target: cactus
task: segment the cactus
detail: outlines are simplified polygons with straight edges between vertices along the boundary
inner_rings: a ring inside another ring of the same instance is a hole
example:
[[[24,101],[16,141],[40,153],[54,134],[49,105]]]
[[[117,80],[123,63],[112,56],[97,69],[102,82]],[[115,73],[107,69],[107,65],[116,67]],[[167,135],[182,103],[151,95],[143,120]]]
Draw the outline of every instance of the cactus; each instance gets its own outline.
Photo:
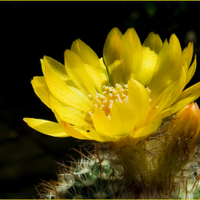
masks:
[[[189,140],[183,134],[176,136],[171,132],[175,131],[173,124],[174,117],[165,119],[160,128],[150,136],[138,142],[134,147],[126,145],[117,150],[115,148],[111,149],[110,144],[102,143],[93,143],[93,150],[89,152],[87,149],[85,154],[81,151],[79,151],[81,158],[77,161],[73,159],[69,166],[61,163],[57,181],[44,181],[39,185],[43,187],[40,191],[40,198],[47,199],[124,199],[129,198],[150,199],[166,199],[170,198],[175,199],[197,199],[200,195],[200,188],[199,184],[200,174],[199,165],[200,161],[199,158],[200,152],[199,141],[193,151],[188,150]]]
[[[91,154],[88,156],[86,156],[81,153],[82,157],[78,161],[71,162],[71,166],[69,167],[65,165],[61,165],[60,173],[58,175],[58,181],[42,182],[41,185],[43,188],[40,193],[40,197],[46,199],[90,199],[88,198],[97,199],[109,199],[121,197],[124,193],[124,187],[123,170],[122,166],[113,163],[108,159],[102,156],[95,154]]]
[[[172,199],[198,199],[200,195],[200,191],[199,178],[200,178],[198,166],[199,166],[199,162],[188,163],[171,181],[168,188],[157,188],[157,190],[151,189],[157,187],[154,185],[150,188],[146,187],[144,179],[144,185],[138,184],[138,182],[134,182],[130,183],[125,179],[123,166],[119,164],[120,162],[116,155],[112,155],[109,160],[109,154],[91,154],[91,152],[89,157],[84,155],[77,161],[72,161],[70,167],[64,164],[60,164],[60,168],[57,181],[50,181],[48,182],[44,181],[39,185],[43,187],[40,191],[40,198],[45,199],[117,199],[138,198],[143,199],[152,198],[156,199],[160,198],[165,199],[171,198]]]

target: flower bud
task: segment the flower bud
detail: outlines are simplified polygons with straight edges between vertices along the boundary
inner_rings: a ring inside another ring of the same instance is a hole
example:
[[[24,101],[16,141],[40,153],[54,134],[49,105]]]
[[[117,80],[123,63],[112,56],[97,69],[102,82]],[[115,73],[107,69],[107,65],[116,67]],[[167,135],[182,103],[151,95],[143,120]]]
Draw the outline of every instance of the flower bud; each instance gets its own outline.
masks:
[[[175,115],[174,122],[175,127],[172,131],[173,136],[178,137],[183,144],[182,145],[188,148],[188,151],[189,155],[194,155],[194,154],[197,150],[198,146],[197,145],[199,141],[200,131],[200,110],[197,104],[196,103],[192,103],[186,106]]]

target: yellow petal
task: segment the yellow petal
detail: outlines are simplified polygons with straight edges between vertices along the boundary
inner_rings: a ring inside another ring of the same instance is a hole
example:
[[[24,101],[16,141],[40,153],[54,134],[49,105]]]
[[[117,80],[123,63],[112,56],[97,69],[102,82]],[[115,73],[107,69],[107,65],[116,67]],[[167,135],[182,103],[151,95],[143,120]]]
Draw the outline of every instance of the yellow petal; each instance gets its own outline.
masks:
[[[150,33],[149,34],[145,40],[143,44],[143,46],[148,47],[156,53],[158,54],[159,53],[161,48],[162,48],[163,44],[162,40],[160,39],[159,35],[152,32]]]
[[[73,81],[78,87],[80,90],[86,94],[91,94],[94,98],[96,95],[95,85],[94,85],[92,77],[88,74],[86,65],[73,51],[67,50],[65,52],[65,67],[68,74]]]
[[[78,39],[72,43],[71,50],[79,56],[85,64],[92,65],[95,67],[99,65],[99,59],[96,53],[86,44],[85,44],[82,40]]]
[[[64,132],[59,123],[54,122],[46,120],[41,119],[29,118],[24,118],[23,120],[32,128],[38,131],[47,135],[49,135],[55,137],[68,137],[71,135],[68,135],[68,134]]]
[[[61,120],[65,122],[65,121],[76,126],[80,128],[80,127],[84,127],[91,126],[91,124],[86,121],[87,115],[87,113],[84,113],[75,109],[75,108],[70,107],[66,107],[64,106],[52,96],[49,97],[50,103],[51,108],[54,113],[56,112],[60,119]],[[59,119],[58,120],[59,122]]]
[[[121,84],[122,86],[125,82],[125,79],[122,68],[122,62],[119,60],[117,60],[109,66],[108,65],[108,69],[110,80],[111,85]]]
[[[171,106],[176,100],[181,93],[184,88],[186,80],[185,66],[184,68],[184,66],[180,69],[182,69],[180,72],[180,79],[177,81],[173,83],[166,89],[165,90],[158,98],[159,102],[153,106],[153,104],[149,104],[152,106],[152,110],[150,115],[149,116],[148,121],[150,122],[154,117],[157,119],[162,119],[163,117],[163,115],[159,113],[163,110]],[[166,115],[165,117],[167,117]]]
[[[120,59],[119,50],[120,52],[120,44],[122,36],[122,34],[118,28],[113,28],[109,33],[106,39],[103,50],[103,58],[107,67],[114,63],[115,61]]]
[[[129,99],[129,104],[132,110],[136,113],[137,113],[137,116],[136,121],[137,119],[136,127],[138,128],[144,125],[146,121],[149,111],[149,97],[147,91],[144,86],[137,81],[133,79],[130,79],[128,83]]]
[[[196,66],[197,64],[196,59],[196,55],[192,64],[189,68],[187,72],[187,77],[186,84],[189,83],[189,82],[192,78],[193,77],[196,70]]]
[[[160,112],[164,109],[166,108],[169,103],[170,102],[174,102],[176,100],[173,95],[174,95],[175,92],[177,88],[176,87],[177,82],[175,82],[173,83],[165,89],[157,99],[153,102],[151,101],[150,103],[151,109],[150,113],[148,117],[148,122],[151,122],[156,116],[156,119],[161,119],[163,118],[157,116],[160,116]]]
[[[164,91],[162,91],[160,95],[156,98],[152,98],[153,94],[152,96],[151,91],[150,94],[151,100],[150,104],[151,108],[158,106],[159,106],[159,110],[164,109],[164,107],[168,107],[169,106],[176,101],[177,98],[180,94],[184,88],[185,87],[186,79],[186,75],[185,68],[183,65],[180,69],[179,74],[179,79],[178,79],[170,84]],[[185,63],[186,65],[186,62]]]
[[[165,93],[162,98],[163,102],[162,100],[158,105],[161,109],[159,110],[163,110],[163,109],[168,107],[172,105],[176,100],[183,90],[185,86],[186,80],[186,76],[185,67],[183,66],[180,70],[180,79],[173,83],[175,84],[172,84],[171,89],[167,89],[166,91],[169,91]],[[185,64],[186,66],[186,61]]]
[[[91,138],[87,137],[81,133],[81,132],[76,129],[71,125],[67,122],[61,121],[60,123],[63,128],[63,131],[64,129],[67,134],[71,136],[78,139],[84,139],[91,140],[89,139]]]
[[[139,72],[138,71],[137,80],[138,81],[145,86],[149,86],[148,85],[153,76],[155,69],[158,55],[153,51],[151,50],[147,47],[143,47],[143,59],[142,66]]]
[[[199,97],[200,93],[200,82],[199,82],[195,84],[183,91],[179,96],[176,101],[177,102],[186,98],[190,97],[196,99]]]
[[[122,39],[120,47],[120,58],[122,62],[123,66],[123,70],[124,76],[126,79],[126,83],[127,83],[129,78],[131,77],[137,80],[138,76],[138,72],[140,71],[142,65],[143,51],[141,43],[139,38],[134,28],[129,28],[125,33],[122,38]]]
[[[73,126],[73,125],[68,123],[68,122],[62,120],[60,116],[59,116],[57,112],[55,112],[55,115],[59,122],[63,128],[70,136],[81,139],[94,140],[102,142],[111,141],[115,140],[114,139],[114,138],[107,135],[101,132],[99,132],[95,130],[90,126],[81,127],[81,128]]]
[[[158,120],[156,121],[155,121],[151,123],[150,122],[147,126],[143,127],[132,133],[132,137],[135,138],[143,137],[148,136],[159,128],[160,124],[161,124],[162,120]]]
[[[119,102],[114,102],[111,111],[111,120],[112,130],[113,136],[118,136],[122,137],[126,135],[132,131],[136,124],[136,117],[133,110],[132,110],[126,105]]]
[[[44,76],[45,74],[45,70],[43,69],[48,68],[49,68],[55,72],[64,80],[68,80],[69,78],[69,76],[68,76],[66,71],[64,65],[50,57],[46,56],[44,56],[42,60],[41,58],[41,63]]]
[[[54,110],[54,114],[57,120],[60,124],[60,125],[67,134],[68,132],[68,135],[73,137],[75,138],[84,139],[88,138],[86,139],[92,139],[88,132],[88,127],[86,126],[87,127],[81,126],[82,127],[75,126],[75,124],[68,123],[68,122],[63,120],[62,118],[63,116],[58,114],[56,110]],[[89,126],[91,126],[90,124]]]
[[[108,83],[108,77],[107,70],[104,64],[99,59],[96,53],[87,45],[82,41],[79,39],[75,41],[74,41],[71,47],[71,50],[79,56],[86,65],[86,68],[89,75],[93,80],[93,84],[94,84],[96,89],[98,92],[102,92],[102,86]]]
[[[114,137],[110,137],[110,136],[105,134],[101,132],[99,132],[94,129],[90,127],[89,129],[88,127],[88,134],[91,136],[92,140],[98,141],[101,142],[105,142],[114,141],[115,139]]]
[[[122,34],[118,28],[113,28],[109,33],[106,39],[103,50],[103,58],[108,70],[110,81],[111,85],[116,85],[116,83],[121,84],[125,83],[125,79],[123,73],[122,67],[122,63],[120,60],[120,46],[122,35]]]
[[[102,59],[100,59],[99,65],[95,67],[96,66],[90,65],[86,65],[86,69],[90,78],[92,79],[94,86],[96,91],[100,93],[104,91],[102,91],[102,86],[104,85],[108,85],[109,78],[108,77],[107,71]]]
[[[193,55],[193,43],[190,42],[187,47],[183,50],[182,62],[184,63],[186,60],[187,64],[187,68],[189,68]]]
[[[45,81],[45,78],[43,77],[34,77],[32,81],[31,81],[34,91],[36,94],[45,105],[50,108],[49,101],[49,95],[50,93]]]
[[[181,94],[176,101],[176,103],[174,104],[169,108],[162,111],[158,117],[160,118],[164,118],[165,117],[173,114],[180,110],[187,105],[192,102],[196,100],[200,95],[200,82],[196,84],[187,89],[181,93]]]
[[[95,129],[99,132],[101,132],[105,134],[110,136],[111,134],[111,124],[109,119],[105,114],[103,110],[98,107],[97,107],[95,111],[94,112],[93,118],[93,122]]]
[[[151,99],[155,99],[173,82],[177,81],[180,77],[181,62],[182,52],[180,44],[178,38],[173,34],[170,38],[170,40],[168,44],[166,40],[162,48],[159,53],[155,69],[154,75],[149,84],[148,87],[151,91]]]
[[[45,75],[45,79],[48,87],[50,91],[53,95],[55,97],[60,101],[66,105],[76,108],[76,109],[86,111],[86,112],[90,110],[90,108],[92,105],[92,103],[86,95],[78,89],[72,85],[67,84],[65,81],[63,81],[61,77],[54,71],[51,68],[47,67],[44,70]]]

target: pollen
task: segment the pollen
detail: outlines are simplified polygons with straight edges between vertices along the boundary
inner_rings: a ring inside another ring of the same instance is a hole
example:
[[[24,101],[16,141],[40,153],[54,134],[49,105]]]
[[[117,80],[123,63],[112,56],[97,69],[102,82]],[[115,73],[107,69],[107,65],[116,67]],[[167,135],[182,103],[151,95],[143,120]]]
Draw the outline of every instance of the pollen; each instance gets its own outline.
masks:
[[[101,93],[97,93],[96,96],[93,101],[94,105],[94,109],[96,109],[98,107],[103,110],[108,117],[110,117],[110,112],[112,108],[114,102],[118,102],[125,103],[128,97],[128,84],[126,84],[123,86],[117,83],[115,87],[111,86],[105,86],[107,85],[102,86],[103,92]],[[89,114],[92,115],[92,113]]]

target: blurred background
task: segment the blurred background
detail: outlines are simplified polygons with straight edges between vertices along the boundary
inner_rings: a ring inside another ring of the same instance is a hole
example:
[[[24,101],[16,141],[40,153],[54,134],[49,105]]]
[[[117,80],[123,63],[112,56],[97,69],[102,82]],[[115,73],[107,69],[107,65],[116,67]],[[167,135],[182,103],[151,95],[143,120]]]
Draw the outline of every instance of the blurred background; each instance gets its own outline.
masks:
[[[153,31],[159,34],[162,40],[169,38],[172,33],[177,34],[183,49],[189,41],[194,42],[194,47],[197,60],[200,53],[200,43],[199,39],[200,33],[200,2],[188,2],[184,1],[172,2],[121,2],[0,2],[0,37],[1,41],[0,66],[1,69],[0,88],[1,95],[0,100],[0,180],[1,184],[0,193],[0,198],[39,198],[35,188],[42,180],[56,179],[56,173],[58,170],[57,162],[62,162],[70,159],[67,155],[74,155],[73,150],[69,151],[70,148],[78,148],[78,144],[74,139],[70,138],[62,139],[46,136],[31,129],[22,121],[23,117],[33,117],[54,120],[54,117],[50,110],[41,102],[33,92],[30,82],[33,76],[38,76],[42,75],[40,64],[40,60],[45,54],[63,63],[63,57],[64,51],[70,47],[72,42],[78,38],[82,40],[86,43],[101,57],[103,47],[107,34],[113,27],[117,27],[124,33],[128,27],[135,27],[142,43],[150,31]],[[200,81],[199,68],[196,73],[190,84]]]

